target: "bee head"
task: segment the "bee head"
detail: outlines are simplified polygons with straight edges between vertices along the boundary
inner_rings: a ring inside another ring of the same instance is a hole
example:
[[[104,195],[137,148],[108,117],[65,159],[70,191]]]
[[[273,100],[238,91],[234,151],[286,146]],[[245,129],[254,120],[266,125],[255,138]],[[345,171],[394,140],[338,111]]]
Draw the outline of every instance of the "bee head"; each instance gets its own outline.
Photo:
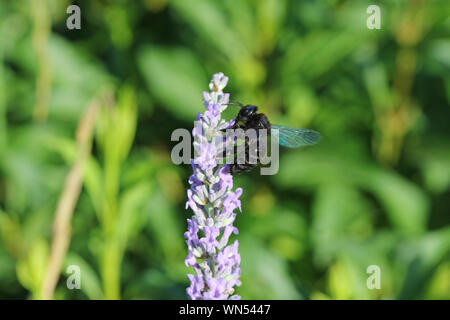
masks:
[[[247,105],[243,107],[240,109],[237,119],[245,123],[249,118],[250,117],[257,112],[258,108],[257,106],[253,105]]]

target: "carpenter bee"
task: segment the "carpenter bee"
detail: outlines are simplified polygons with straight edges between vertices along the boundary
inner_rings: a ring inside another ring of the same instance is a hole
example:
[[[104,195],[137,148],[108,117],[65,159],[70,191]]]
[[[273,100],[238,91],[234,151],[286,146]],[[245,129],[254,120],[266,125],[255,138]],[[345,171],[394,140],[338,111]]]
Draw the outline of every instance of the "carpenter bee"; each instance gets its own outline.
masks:
[[[258,107],[255,105],[244,105],[238,102],[230,102],[229,105],[233,105],[240,106],[241,108],[237,116],[231,129],[241,129],[245,131],[251,129],[255,129],[257,134],[257,139],[259,136],[259,129],[267,129],[267,135],[273,135],[276,131],[279,144],[286,147],[293,148],[317,144],[320,139],[320,133],[312,130],[304,129],[291,128],[283,126],[274,125],[270,123],[267,117],[264,113],[258,113]],[[255,167],[260,163],[259,154],[259,149],[256,154],[256,161],[250,162],[250,149],[256,147],[258,141],[249,141],[245,140],[245,163],[234,163],[230,165],[229,170],[232,174],[249,171]],[[275,131],[271,129],[279,129]]]

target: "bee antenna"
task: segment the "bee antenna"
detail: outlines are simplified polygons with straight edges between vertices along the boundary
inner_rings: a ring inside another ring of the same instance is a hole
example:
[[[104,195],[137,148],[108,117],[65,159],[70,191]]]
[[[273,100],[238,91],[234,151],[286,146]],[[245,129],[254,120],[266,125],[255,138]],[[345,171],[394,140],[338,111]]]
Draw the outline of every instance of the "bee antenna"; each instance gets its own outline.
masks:
[[[233,101],[233,100],[231,101],[225,105],[229,105],[240,106],[241,108],[245,106],[241,103],[237,101]]]

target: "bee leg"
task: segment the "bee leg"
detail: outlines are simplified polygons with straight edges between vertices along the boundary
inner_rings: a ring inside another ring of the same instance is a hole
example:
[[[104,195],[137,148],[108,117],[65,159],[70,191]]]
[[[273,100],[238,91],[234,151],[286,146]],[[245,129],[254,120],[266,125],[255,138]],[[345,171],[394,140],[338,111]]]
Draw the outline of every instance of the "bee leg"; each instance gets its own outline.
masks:
[[[244,164],[232,164],[229,169],[231,174],[239,174],[245,172],[249,170],[248,166],[247,166]]]
[[[257,165],[249,164],[235,164],[230,167],[230,173],[234,174],[238,173],[237,174],[243,173],[249,171],[255,167]]]
[[[222,129],[221,130],[222,132],[226,132],[227,129],[238,129],[243,128],[242,126],[236,123],[230,128]]]
[[[258,163],[253,164],[248,162],[250,160],[248,151],[248,147],[245,153],[246,154],[246,158],[245,163],[239,164],[241,163],[235,163],[231,164],[229,168],[229,172],[232,174],[238,174],[249,171],[258,165],[256,164]]]

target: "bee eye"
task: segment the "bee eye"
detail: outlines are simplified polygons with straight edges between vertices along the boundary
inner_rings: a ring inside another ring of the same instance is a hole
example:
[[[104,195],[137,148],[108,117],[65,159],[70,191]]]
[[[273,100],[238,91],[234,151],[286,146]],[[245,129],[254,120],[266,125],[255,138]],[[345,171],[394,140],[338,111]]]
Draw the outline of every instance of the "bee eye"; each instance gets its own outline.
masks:
[[[245,107],[240,111],[242,112],[242,116],[248,117],[249,116],[255,112],[256,111],[256,107],[251,105],[249,105]]]

